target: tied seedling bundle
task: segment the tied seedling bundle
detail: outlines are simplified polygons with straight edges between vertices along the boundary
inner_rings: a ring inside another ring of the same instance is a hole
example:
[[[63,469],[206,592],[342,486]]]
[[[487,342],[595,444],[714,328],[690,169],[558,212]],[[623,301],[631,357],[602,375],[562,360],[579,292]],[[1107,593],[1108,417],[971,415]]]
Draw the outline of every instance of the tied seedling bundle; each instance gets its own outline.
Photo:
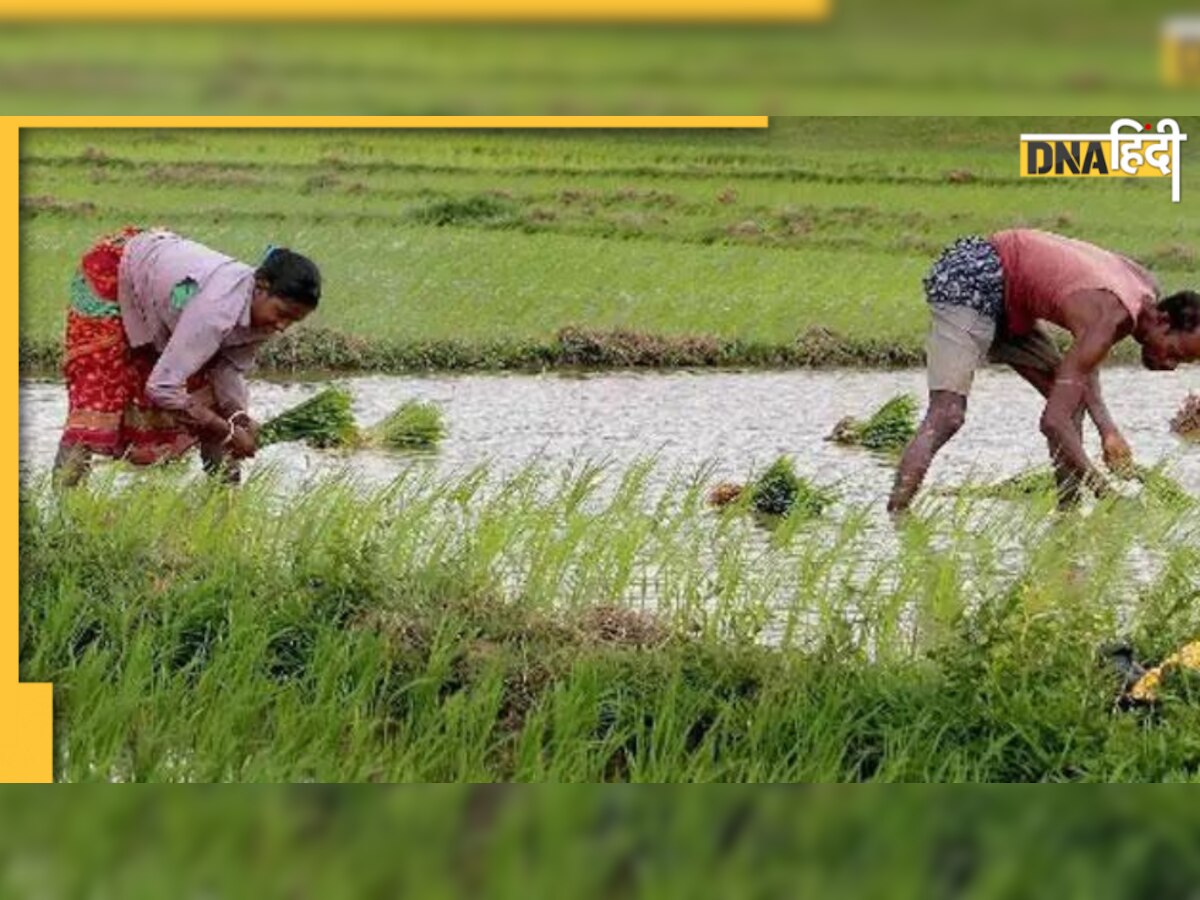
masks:
[[[371,445],[396,450],[430,449],[436,446],[445,435],[446,429],[441,411],[435,404],[409,400],[367,432],[367,440]]]
[[[1056,494],[1057,486],[1053,471],[1048,467],[1036,467],[1000,481],[988,484],[969,484],[954,488],[940,489],[939,493],[975,499],[1019,500],[1032,497]],[[1194,498],[1175,480],[1155,469],[1137,465],[1133,465],[1114,474],[1122,480],[1141,483],[1143,497],[1161,505],[1176,509],[1187,508],[1193,504]]]
[[[343,388],[330,386],[265,423],[260,430],[259,445],[265,446],[276,443],[300,441],[316,448],[351,448],[369,446],[400,450],[425,449],[435,447],[445,434],[446,430],[441,411],[435,405],[409,400],[371,429],[361,431],[355,423],[350,393]]]
[[[709,504],[722,509],[745,500],[753,511],[764,516],[813,518],[819,516],[836,499],[831,491],[820,487],[797,475],[789,458],[781,457],[747,486],[727,482],[715,486],[709,494]]]
[[[1056,493],[1057,487],[1053,470],[1048,467],[1038,467],[1024,471],[1005,479],[990,483],[968,484],[957,487],[937,489],[936,493],[974,499],[1016,500]]]
[[[1193,506],[1194,497],[1175,480],[1164,474],[1158,469],[1134,464],[1116,473],[1118,477],[1128,481],[1132,481],[1142,484],[1142,496],[1164,506],[1179,510]]]
[[[840,444],[860,446],[876,452],[899,453],[915,435],[917,404],[916,399],[907,393],[891,398],[864,422],[852,417],[846,417],[839,421],[827,439]]]
[[[347,447],[359,445],[361,438],[352,413],[350,393],[340,387],[327,387],[308,399],[264,423],[259,432],[259,446],[283,442],[300,441],[317,448]]]

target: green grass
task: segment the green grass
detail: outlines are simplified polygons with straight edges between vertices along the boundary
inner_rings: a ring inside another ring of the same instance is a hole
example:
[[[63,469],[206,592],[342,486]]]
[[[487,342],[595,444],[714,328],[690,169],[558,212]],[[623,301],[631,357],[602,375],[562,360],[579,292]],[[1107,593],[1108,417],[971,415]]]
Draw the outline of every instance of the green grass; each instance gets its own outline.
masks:
[[[821,521],[786,518],[767,537],[747,518],[716,515],[703,506],[704,472],[679,477],[659,496],[645,464],[624,472],[528,470],[501,481],[481,470],[444,482],[414,469],[388,489],[367,491],[336,482],[319,482],[281,502],[269,476],[236,491],[152,474],[122,488],[104,479],[57,499],[39,485],[26,485],[21,510],[21,677],[56,683],[56,774],[61,780],[464,780],[779,781],[1016,780],[1021,781],[1196,780],[1200,755],[1200,704],[1184,691],[1146,712],[1114,714],[1118,682],[1096,659],[1100,646],[1129,635],[1142,659],[1156,660],[1200,632],[1195,593],[1195,511],[1130,500],[1102,505],[1086,516],[1052,519],[1050,496],[1013,508],[961,502],[929,508],[891,549],[862,509],[840,508]]]
[[[926,323],[920,279],[940,247],[961,234],[1024,225],[1055,229],[1122,250],[1153,265],[1168,289],[1185,286],[1196,265],[1189,220],[1159,181],[1022,181],[1015,178],[1017,134],[1047,124],[1036,119],[965,119],[775,119],[766,133],[498,133],[33,131],[22,138],[22,333],[28,358],[51,362],[62,327],[65,282],[78,256],[98,234],[127,222],[164,224],[253,262],[267,243],[286,244],[313,254],[327,274],[327,298],[312,324],[363,340],[398,368],[413,368],[439,342],[455,342],[476,367],[526,363],[511,351],[486,352],[496,342],[530,347],[556,365],[555,336],[568,327],[669,339],[700,338],[721,342],[723,362],[756,363],[739,345],[769,346],[786,363],[799,334],[827,328],[850,361],[873,364],[888,355],[861,347],[872,340],[907,361],[919,356]],[[1053,120],[1062,130],[1107,130],[1108,119]],[[1189,146],[1184,144],[1184,193],[1200,187]]]

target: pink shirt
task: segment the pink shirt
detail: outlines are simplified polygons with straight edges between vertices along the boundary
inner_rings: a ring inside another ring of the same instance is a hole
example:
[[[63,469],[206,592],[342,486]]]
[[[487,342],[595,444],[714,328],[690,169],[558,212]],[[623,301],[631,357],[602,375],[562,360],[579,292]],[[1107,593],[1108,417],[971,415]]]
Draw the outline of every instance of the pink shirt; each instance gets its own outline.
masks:
[[[183,409],[188,403],[187,380],[207,366],[217,405],[225,415],[246,408],[248,397],[244,376],[253,366],[256,348],[271,335],[268,329],[254,329],[250,323],[250,301],[254,286],[254,268],[173,233],[161,230],[144,232],[129,240],[121,259],[118,282],[118,299],[124,326],[132,348],[151,346],[160,354],[147,383],[146,394],[154,404],[167,409]],[[175,287],[188,280],[195,285],[190,297],[173,294]]]
[[[1145,268],[1123,256],[1082,241],[1034,229],[1015,229],[995,233],[990,240],[1001,258],[1005,281],[1005,315],[1006,331],[1013,335],[1025,334],[1032,330],[1037,320],[1044,320],[1067,328],[1066,309],[1072,297],[1082,292],[1100,290],[1111,292],[1125,307],[1135,322],[1143,307],[1156,301],[1159,291],[1157,282]]]

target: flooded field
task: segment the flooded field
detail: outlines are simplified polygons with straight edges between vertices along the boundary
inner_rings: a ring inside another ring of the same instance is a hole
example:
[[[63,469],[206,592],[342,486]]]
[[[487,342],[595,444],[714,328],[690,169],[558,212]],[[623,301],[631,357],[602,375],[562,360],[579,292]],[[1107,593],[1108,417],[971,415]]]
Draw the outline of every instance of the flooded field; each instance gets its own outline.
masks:
[[[892,465],[863,451],[827,443],[824,438],[843,415],[865,415],[899,391],[924,396],[924,372],[785,372],[558,375],[535,376],[365,377],[341,381],[354,395],[356,417],[368,426],[409,398],[437,403],[445,415],[449,434],[437,452],[419,455],[367,451],[348,454],[316,451],[296,444],[267,447],[254,462],[297,478],[349,468],[372,484],[390,481],[402,469],[416,464],[450,476],[485,463],[499,476],[536,462],[553,467],[585,461],[607,463],[618,470],[651,456],[657,457],[656,477],[663,478],[711,465],[714,479],[742,480],[783,453],[794,456],[799,472],[819,482],[837,485],[846,503],[880,504],[891,485]],[[979,374],[965,427],[933,464],[928,485],[950,487],[971,478],[999,479],[1045,461],[1045,447],[1037,428],[1041,399],[1013,374],[989,370]],[[1169,471],[1191,491],[1200,491],[1200,455],[1169,432],[1167,422],[1189,390],[1200,390],[1200,372],[1155,373],[1117,367],[1103,376],[1106,401],[1142,464],[1167,463]],[[22,461],[34,472],[50,465],[66,409],[65,389],[60,383],[27,381],[21,384]],[[262,382],[253,385],[254,414],[265,420],[316,391],[320,385]],[[1094,432],[1087,433],[1088,447],[1098,453]]]

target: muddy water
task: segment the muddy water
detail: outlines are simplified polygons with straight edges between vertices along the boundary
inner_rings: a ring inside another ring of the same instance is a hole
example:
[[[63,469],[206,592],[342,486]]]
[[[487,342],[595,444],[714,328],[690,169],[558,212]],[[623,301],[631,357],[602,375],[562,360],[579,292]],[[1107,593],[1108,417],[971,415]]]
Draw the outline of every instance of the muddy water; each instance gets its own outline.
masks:
[[[409,398],[436,402],[444,412],[450,433],[437,453],[421,457],[375,452],[340,455],[289,445],[264,449],[255,465],[273,465],[288,474],[308,476],[349,466],[370,481],[388,481],[403,467],[416,464],[452,474],[486,462],[500,475],[535,461],[551,464],[604,459],[617,467],[654,454],[663,477],[711,462],[715,476],[741,480],[782,453],[793,454],[801,472],[819,481],[839,484],[841,496],[851,503],[881,503],[891,485],[892,469],[864,452],[822,440],[841,416],[867,414],[898,391],[924,396],[923,372],[836,372],[786,372],[557,375],[534,376],[362,377],[342,381],[354,393],[357,419],[368,426]],[[1015,375],[991,370],[979,374],[964,429],[935,461],[929,483],[951,485],[972,477],[1004,477],[1045,459],[1045,447],[1037,429],[1041,399]],[[1106,402],[1143,464],[1168,461],[1171,471],[1189,489],[1200,493],[1200,448],[1188,448],[1168,431],[1167,422],[1189,390],[1200,390],[1200,370],[1162,374],[1122,368],[1104,373]],[[21,384],[21,449],[23,466],[36,471],[50,465],[67,405],[61,383],[28,381]],[[255,413],[263,420],[312,394],[320,385],[259,382],[251,387]],[[1088,433],[1089,447],[1096,452],[1095,435]]]

